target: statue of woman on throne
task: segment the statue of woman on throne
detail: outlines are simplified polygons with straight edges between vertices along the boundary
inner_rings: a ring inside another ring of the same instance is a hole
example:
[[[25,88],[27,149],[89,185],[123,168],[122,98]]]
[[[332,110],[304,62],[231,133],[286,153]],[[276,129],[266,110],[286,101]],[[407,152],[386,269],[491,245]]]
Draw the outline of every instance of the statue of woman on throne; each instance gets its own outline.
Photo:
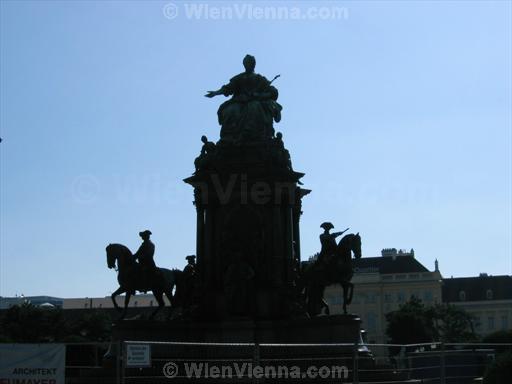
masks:
[[[254,57],[247,54],[243,60],[245,71],[231,78],[228,84],[224,85],[217,91],[208,91],[205,96],[209,98],[220,95],[233,97],[219,106],[218,115],[219,124],[222,126],[220,135],[221,141],[235,143],[259,141],[274,136],[273,122],[280,122],[282,106],[277,102],[278,91],[265,77],[254,72],[256,61]]]

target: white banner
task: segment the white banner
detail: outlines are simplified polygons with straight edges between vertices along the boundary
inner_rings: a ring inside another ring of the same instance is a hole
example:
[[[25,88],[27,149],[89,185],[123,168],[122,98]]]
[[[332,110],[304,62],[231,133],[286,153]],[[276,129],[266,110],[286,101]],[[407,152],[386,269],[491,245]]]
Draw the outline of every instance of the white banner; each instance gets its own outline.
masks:
[[[65,384],[65,345],[61,344],[0,344],[0,384]]]

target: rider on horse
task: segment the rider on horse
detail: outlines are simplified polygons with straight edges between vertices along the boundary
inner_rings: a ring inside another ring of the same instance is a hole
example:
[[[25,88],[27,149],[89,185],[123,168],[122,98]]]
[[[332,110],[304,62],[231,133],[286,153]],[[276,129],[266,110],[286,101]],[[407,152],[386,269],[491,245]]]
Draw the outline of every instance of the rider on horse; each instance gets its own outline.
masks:
[[[154,254],[155,250],[155,246],[150,239],[151,231],[146,230],[142,232],[139,232],[139,236],[142,238],[143,242],[135,254],[134,253],[134,258],[138,261],[141,268],[141,284],[144,288],[148,287],[157,270],[155,263],[153,259]]]
[[[324,233],[320,234],[321,250],[318,259],[319,264],[329,263],[332,258],[336,252],[337,246],[336,242],[336,238],[340,236],[350,228],[348,228],[341,232],[336,232],[331,234],[329,231],[334,228],[333,224],[329,222],[324,222],[319,226],[324,229]]]

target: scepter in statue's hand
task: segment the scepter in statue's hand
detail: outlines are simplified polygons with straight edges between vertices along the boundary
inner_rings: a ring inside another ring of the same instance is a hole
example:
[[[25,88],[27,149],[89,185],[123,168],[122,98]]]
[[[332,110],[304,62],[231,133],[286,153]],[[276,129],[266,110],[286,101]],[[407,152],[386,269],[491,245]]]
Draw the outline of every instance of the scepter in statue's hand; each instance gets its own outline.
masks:
[[[223,93],[219,91],[221,90],[216,90],[218,91],[207,91],[207,94],[205,94],[205,97],[211,98],[215,96],[217,96]]]
[[[277,75],[270,81],[269,85],[272,84],[275,80],[281,76],[279,73],[278,75]]]

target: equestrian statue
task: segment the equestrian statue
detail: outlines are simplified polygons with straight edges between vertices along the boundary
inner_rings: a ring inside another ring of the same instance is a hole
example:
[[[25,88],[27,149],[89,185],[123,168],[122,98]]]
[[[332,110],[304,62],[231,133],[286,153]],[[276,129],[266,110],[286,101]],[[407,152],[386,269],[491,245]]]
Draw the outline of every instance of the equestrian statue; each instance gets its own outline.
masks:
[[[353,285],[351,281],[353,275],[352,254],[358,259],[361,258],[361,238],[359,234],[347,234],[337,244],[335,239],[348,230],[348,228],[342,232],[330,233],[330,230],[334,228],[333,224],[329,222],[325,222],[320,225],[325,231],[320,235],[321,251],[313,261],[305,264],[302,270],[300,281],[300,289],[303,289],[308,313],[312,317],[320,314],[324,307],[326,314],[329,314],[329,308],[323,297],[324,293],[326,287],[333,284],[341,284],[343,291],[343,308],[344,314],[347,314],[347,306],[351,303],[353,295]]]

